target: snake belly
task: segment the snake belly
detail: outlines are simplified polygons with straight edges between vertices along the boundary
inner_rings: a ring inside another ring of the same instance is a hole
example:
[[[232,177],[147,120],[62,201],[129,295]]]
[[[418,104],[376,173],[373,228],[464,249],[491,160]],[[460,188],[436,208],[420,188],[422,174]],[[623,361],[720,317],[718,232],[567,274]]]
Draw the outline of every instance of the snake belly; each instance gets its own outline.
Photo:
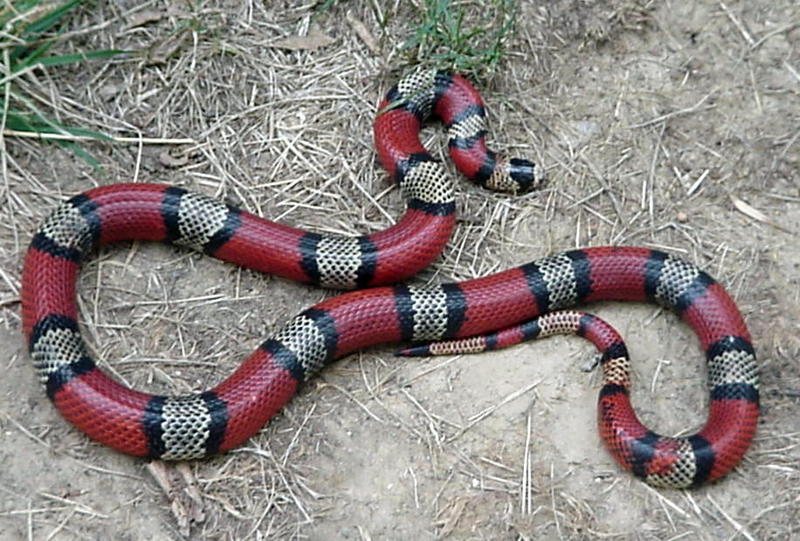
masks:
[[[505,328],[555,310],[598,300],[651,301],[673,309],[696,333],[707,357],[711,398],[707,423],[695,436],[671,439],[651,432],[638,421],[629,400],[629,381],[619,359],[610,357],[604,364],[605,380],[599,400],[600,435],[618,463],[653,485],[684,487],[720,478],[740,460],[753,437],[759,413],[757,369],[750,336],[738,308],[722,287],[698,267],[673,256],[641,247],[604,247],[564,252],[497,274],[465,282],[423,287],[396,285],[360,290],[333,297],[301,313],[247,357],[233,374],[210,391],[182,396],[157,396],[125,388],[96,367],[79,333],[75,287],[81,261],[98,245],[131,239],[163,241],[186,246],[239,265],[326,287],[349,288],[389,283],[411,276],[439,254],[454,225],[453,187],[443,168],[419,142],[419,130],[427,116],[437,115],[447,127],[450,155],[463,173],[489,188],[519,193],[536,186],[542,178],[531,161],[502,158],[485,145],[485,113],[479,95],[463,77],[422,70],[403,79],[387,94],[373,128],[380,160],[406,196],[407,212],[394,227],[368,236],[348,238],[319,235],[267,221],[203,195],[156,184],[117,184],[93,189],[64,202],[43,222],[26,255],[22,280],[22,322],[33,363],[50,399],[66,419],[97,441],[130,455],[168,459],[198,458],[234,448],[252,436],[296,394],[299,385],[330,362],[359,349],[384,343],[432,341],[473,336]]]

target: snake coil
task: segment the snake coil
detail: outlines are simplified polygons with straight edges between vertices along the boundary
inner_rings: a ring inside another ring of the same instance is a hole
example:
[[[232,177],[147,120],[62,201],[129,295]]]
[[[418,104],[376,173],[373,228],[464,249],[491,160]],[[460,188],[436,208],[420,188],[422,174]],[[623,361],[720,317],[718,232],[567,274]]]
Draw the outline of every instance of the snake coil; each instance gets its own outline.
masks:
[[[116,184],[93,189],[65,201],[46,219],[33,238],[25,259],[22,281],[23,326],[33,363],[50,399],[66,419],[95,440],[131,455],[167,459],[192,459],[231,449],[252,436],[296,394],[299,385],[333,360],[372,345],[404,341],[425,342],[474,337],[485,350],[526,337],[572,331],[589,339],[601,350],[604,375],[598,410],[601,437],[618,463],[655,486],[685,487],[720,478],[742,458],[753,436],[759,415],[757,366],[748,331],[734,301],[710,276],[690,263],[658,251],[632,247],[598,247],[561,253],[497,274],[465,282],[421,287],[398,285],[359,290],[328,299],[299,314],[253,352],[232,375],[210,391],[183,396],[155,396],[123,387],[96,367],[79,333],[76,282],[81,261],[99,245],[126,240],[162,241],[185,246],[249,268],[323,286],[344,289],[394,283],[414,274],[439,255],[454,226],[454,188],[441,164],[420,143],[418,132],[428,116],[439,116],[447,130],[450,156],[466,176],[492,189],[518,193],[537,187],[542,177],[538,168],[528,160],[504,158],[485,147],[485,110],[477,91],[462,77],[434,71],[418,71],[402,79],[385,97],[374,125],[375,143],[382,163],[405,196],[407,211],[397,224],[381,232],[354,238],[321,235],[270,222],[201,194],[157,184]],[[554,311],[597,300],[651,301],[672,309],[695,331],[707,358],[711,399],[708,422],[697,434],[682,438],[663,437],[647,429],[637,419],[629,400],[629,359],[619,335],[599,319],[577,313]],[[431,345],[429,351],[448,347]]]

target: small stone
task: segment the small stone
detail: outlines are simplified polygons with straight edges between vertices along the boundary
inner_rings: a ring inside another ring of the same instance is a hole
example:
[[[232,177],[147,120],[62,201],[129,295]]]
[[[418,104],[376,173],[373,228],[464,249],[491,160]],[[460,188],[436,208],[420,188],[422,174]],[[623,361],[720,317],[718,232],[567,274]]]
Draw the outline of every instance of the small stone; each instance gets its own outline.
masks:
[[[123,91],[124,87],[118,84],[109,83],[101,86],[98,91],[99,96],[105,101],[109,101],[113,99],[119,95]]]

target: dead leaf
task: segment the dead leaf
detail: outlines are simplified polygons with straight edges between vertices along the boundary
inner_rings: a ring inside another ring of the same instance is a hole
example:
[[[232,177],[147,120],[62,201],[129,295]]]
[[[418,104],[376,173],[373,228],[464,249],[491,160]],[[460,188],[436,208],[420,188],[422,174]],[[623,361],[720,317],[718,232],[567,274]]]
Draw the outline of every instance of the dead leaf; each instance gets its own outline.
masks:
[[[108,83],[101,86],[98,90],[98,95],[105,101],[109,101],[118,96],[125,89],[125,85],[121,84]]]
[[[348,12],[346,17],[348,22],[355,33],[372,53],[376,55],[379,55],[381,51],[378,43],[361,20],[357,19],[349,12]]]
[[[312,28],[306,36],[291,36],[277,41],[272,44],[272,47],[290,50],[316,50],[332,44],[335,40],[324,34],[316,28]]]
[[[152,475],[163,491],[168,497],[171,497],[172,489],[165,463],[161,461],[154,461],[147,464],[146,468],[151,475]]]
[[[742,200],[735,196],[731,195],[731,198],[735,208],[744,214],[758,221],[768,223],[769,221],[767,217],[761,212],[746,203]]]
[[[200,523],[205,520],[204,508],[202,495],[198,489],[196,481],[188,465],[184,463],[172,464],[168,465],[162,461],[153,461],[148,464],[146,468],[156,481],[170,502],[170,509],[177,523],[178,529],[183,536],[188,537],[191,532],[192,525]]]
[[[127,28],[133,28],[145,25],[154,22],[156,22],[164,18],[165,14],[160,11],[152,9],[148,10],[146,9],[133,13],[128,19],[128,23]]]
[[[159,42],[154,43],[148,50],[147,56],[149,64],[163,64],[180,49],[190,34],[189,28],[184,29],[174,34]]]
[[[448,537],[454,530],[462,516],[468,501],[464,498],[459,497],[450,505],[441,511],[438,515],[435,524],[442,527],[437,537],[442,538]]]
[[[180,473],[185,485],[185,494],[192,501],[191,517],[194,522],[199,522],[205,519],[203,510],[204,506],[203,497],[198,487],[193,471],[187,463],[183,462],[179,462],[176,466],[176,470]]]

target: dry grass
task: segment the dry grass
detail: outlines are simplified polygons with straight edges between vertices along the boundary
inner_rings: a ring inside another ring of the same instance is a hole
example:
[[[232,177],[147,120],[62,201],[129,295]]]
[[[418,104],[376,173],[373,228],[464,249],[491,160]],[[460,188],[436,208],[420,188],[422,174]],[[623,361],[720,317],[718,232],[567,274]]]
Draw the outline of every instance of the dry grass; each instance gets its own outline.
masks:
[[[459,227],[442,259],[415,280],[461,279],[489,273],[576,245],[636,244],[672,250],[705,267],[732,290],[748,320],[761,360],[764,416],[756,442],[741,467],[717,485],[691,492],[653,491],[619,469],[603,450],[593,423],[597,375],[583,375],[576,367],[592,352],[578,339],[556,338],[496,354],[424,361],[397,360],[385,349],[358,353],[324,371],[261,433],[236,452],[187,466],[151,467],[91,443],[59,417],[36,383],[19,332],[19,271],[25,245],[42,216],[65,196],[101,184],[124,180],[168,182],[227,198],[265,217],[318,231],[361,233],[388,227],[401,213],[402,203],[375,162],[370,128],[379,96],[394,81],[402,62],[401,43],[411,32],[411,7],[400,3],[342,3],[316,16],[311,4],[211,2],[192,12],[183,5],[150,1],[126,11],[128,3],[101,4],[76,21],[75,47],[148,49],[150,56],[25,77],[26,91],[61,120],[126,138],[192,139],[196,144],[86,144],[103,165],[104,175],[65,152],[37,141],[7,136],[0,140],[0,335],[4,373],[0,406],[0,536],[4,539],[215,539],[322,538],[583,539],[785,539],[797,535],[800,513],[799,331],[800,135],[800,11],[794,2],[611,2],[598,6],[563,0],[540,5],[524,4],[506,62],[484,88],[496,148],[546,164],[551,181],[542,192],[515,199],[459,183]],[[85,266],[79,283],[83,327],[102,366],[127,384],[154,392],[184,392],[214,385],[279,324],[330,293],[240,269],[170,247],[129,244],[103,250]],[[643,420],[665,433],[687,432],[702,422],[706,400],[697,342],[677,319],[647,306],[593,306],[624,333],[637,360],[635,400]],[[308,34],[314,24],[334,41],[313,51],[278,48],[287,36]],[[765,215],[778,229],[733,205],[733,197]],[[427,130],[426,144],[442,153],[440,131]]]

